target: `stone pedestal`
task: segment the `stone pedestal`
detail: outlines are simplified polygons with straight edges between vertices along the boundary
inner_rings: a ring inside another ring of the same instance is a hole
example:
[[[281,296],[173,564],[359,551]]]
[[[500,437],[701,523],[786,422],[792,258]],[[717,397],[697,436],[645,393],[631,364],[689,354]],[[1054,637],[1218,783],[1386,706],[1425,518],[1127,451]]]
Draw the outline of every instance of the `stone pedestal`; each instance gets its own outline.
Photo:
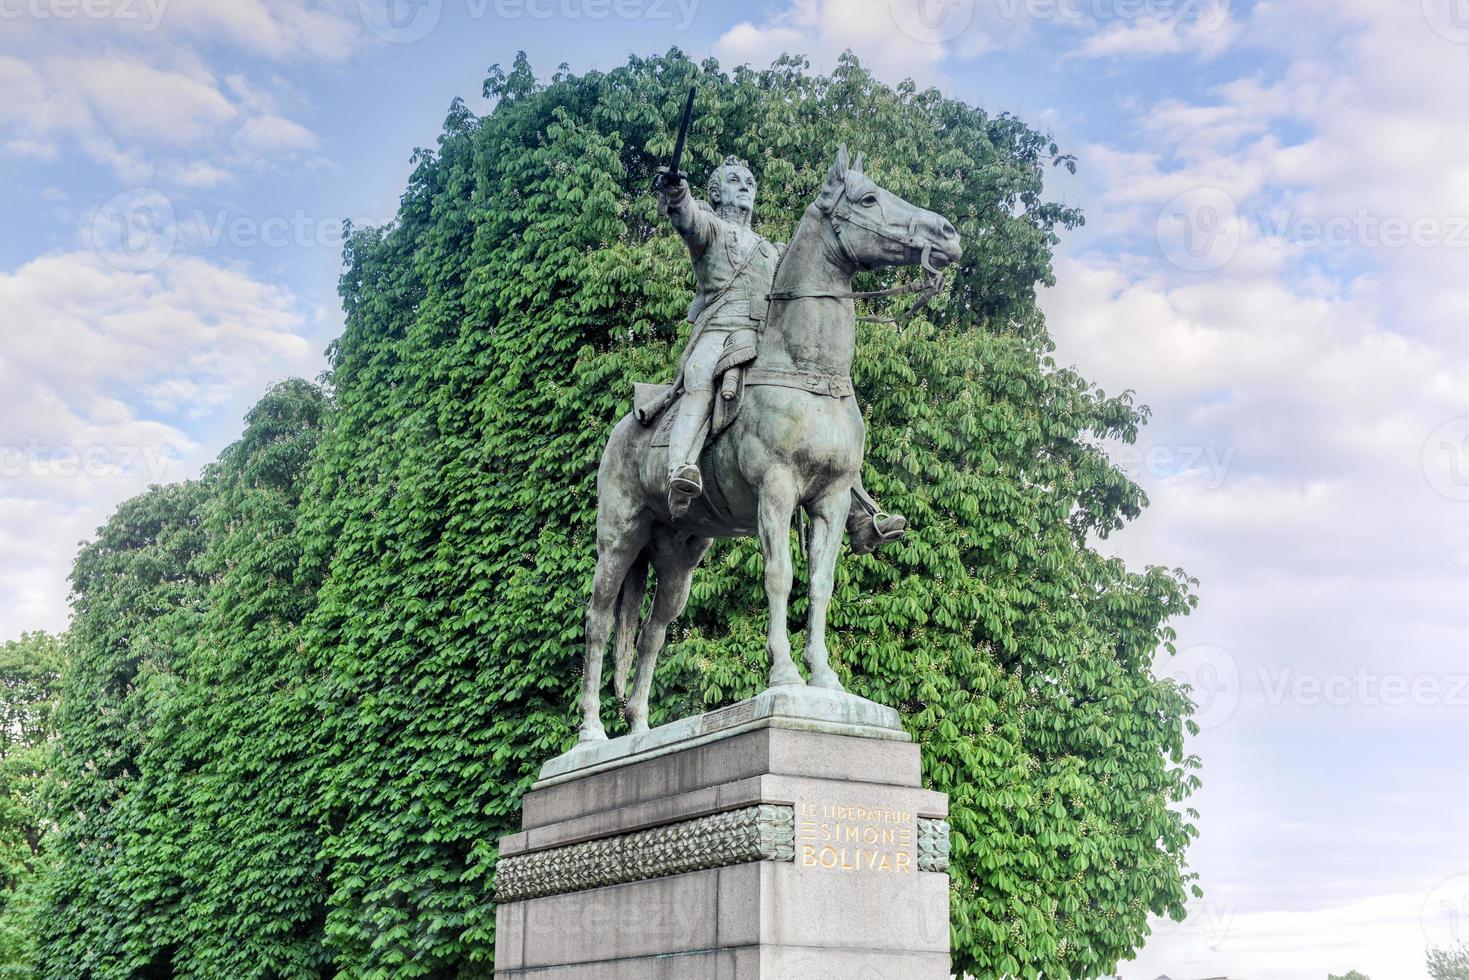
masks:
[[[645,733],[575,750],[547,764],[525,802],[522,832],[503,839],[497,877],[496,980],[898,980],[949,980],[947,798],[921,788],[919,750],[902,731],[895,711],[849,695],[793,686],[770,690],[756,699]]]

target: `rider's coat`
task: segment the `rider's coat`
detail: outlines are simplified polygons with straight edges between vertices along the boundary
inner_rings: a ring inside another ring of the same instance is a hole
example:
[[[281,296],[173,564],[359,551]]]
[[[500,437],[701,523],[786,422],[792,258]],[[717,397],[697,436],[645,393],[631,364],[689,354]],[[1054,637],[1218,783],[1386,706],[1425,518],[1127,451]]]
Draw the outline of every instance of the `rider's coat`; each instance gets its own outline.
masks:
[[[765,318],[768,295],[781,248],[750,229],[719,217],[706,202],[695,201],[686,183],[668,196],[668,217],[689,248],[696,281],[696,292],[690,307],[689,320],[696,325],[691,344],[705,331],[724,331],[758,326]]]

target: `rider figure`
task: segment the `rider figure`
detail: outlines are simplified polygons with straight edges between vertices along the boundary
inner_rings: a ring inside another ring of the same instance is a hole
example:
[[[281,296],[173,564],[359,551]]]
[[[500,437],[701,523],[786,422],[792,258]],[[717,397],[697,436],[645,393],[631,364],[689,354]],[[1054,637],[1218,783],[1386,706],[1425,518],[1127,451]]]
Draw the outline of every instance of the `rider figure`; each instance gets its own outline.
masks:
[[[688,246],[696,281],[696,292],[688,316],[693,325],[680,370],[681,395],[674,407],[676,415],[669,437],[669,501],[676,518],[705,490],[698,462],[713,407],[716,368],[732,332],[760,330],[776,267],[784,245],[773,244],[751,229],[757,184],[745,161],[729,155],[711,175],[707,187],[710,204],[694,201],[684,173],[672,174],[660,167],[655,183],[661,208]],[[847,525],[854,553],[867,553],[905,533],[906,521],[901,515],[883,513],[859,481],[853,489],[853,504]]]

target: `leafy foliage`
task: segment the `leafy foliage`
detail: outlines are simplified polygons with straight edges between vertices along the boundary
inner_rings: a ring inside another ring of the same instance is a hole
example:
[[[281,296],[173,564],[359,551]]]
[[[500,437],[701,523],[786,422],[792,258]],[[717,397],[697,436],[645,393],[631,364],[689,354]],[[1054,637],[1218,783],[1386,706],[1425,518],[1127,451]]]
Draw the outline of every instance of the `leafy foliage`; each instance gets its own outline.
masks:
[[[26,976],[34,959],[33,935],[41,844],[49,828],[39,796],[44,775],[50,768],[56,733],[55,716],[58,704],[63,653],[60,638],[42,632],[34,632],[0,645],[0,977]]]
[[[154,489],[124,505],[81,552],[74,570],[73,658],[66,674],[53,805],[59,823],[41,933],[43,975],[54,977],[160,975],[208,976],[307,975],[322,962],[313,789],[302,770],[315,751],[309,740],[312,689],[301,678],[293,618],[310,602],[311,590],[298,580],[294,526],[303,471],[312,454],[326,400],[320,390],[301,381],[278,385],[249,415],[245,435],[198,481]]]
[[[1432,980],[1469,980],[1469,945],[1460,944],[1452,947],[1432,947],[1427,952],[1427,969]]]
[[[785,240],[842,141],[867,152],[867,173],[899,195],[950,217],[967,241],[946,300],[907,327],[863,326],[854,378],[869,424],[867,486],[914,525],[901,545],[841,563],[832,618],[834,664],[857,693],[898,706],[924,749],[926,782],[952,796],[955,968],[976,975],[1098,975],[1141,944],[1149,912],[1182,917],[1192,825],[1178,809],[1198,782],[1184,747],[1188,695],[1150,672],[1152,656],[1194,601],[1182,572],[1127,568],[1092,545],[1139,514],[1147,500],[1098,447],[1134,439],[1147,411],[1057,365],[1033,292],[1051,280],[1050,249],[1080,214],[1043,198],[1044,170],[1073,162],[1026,125],[913,87],[886,88],[849,57],[828,77],[791,58],[730,75],[675,52],[541,85],[523,57],[484,83],[497,108],[479,119],[456,101],[435,150],[421,150],[394,224],[350,233],[341,290],[348,322],[331,351],[333,403],[300,381],[273,391],[249,418],[245,436],[199,482],[154,490],[124,506],[77,561],[74,663],[62,717],[56,872],[48,876],[47,975],[490,976],[496,839],[518,825],[520,800],[543,760],[573,744],[583,613],[591,576],[596,465],[610,424],[627,409],[632,381],[666,376],[685,332],[690,276],[682,245],[659,225],[648,183],[673,143],[670,122],[689,84],[699,89],[687,167],[700,174],[730,152],[749,158],[760,181],[759,230]],[[715,545],[660,673],[655,722],[755,694],[765,678],[758,548],[744,540]],[[877,288],[906,273],[859,277],[857,288]]]

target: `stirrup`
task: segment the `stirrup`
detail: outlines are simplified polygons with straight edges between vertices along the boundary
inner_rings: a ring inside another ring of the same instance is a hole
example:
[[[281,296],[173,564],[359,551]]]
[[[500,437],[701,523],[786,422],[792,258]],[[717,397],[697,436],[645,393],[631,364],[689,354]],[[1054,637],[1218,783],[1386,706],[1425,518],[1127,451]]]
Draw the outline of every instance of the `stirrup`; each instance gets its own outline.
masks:
[[[703,493],[702,477],[696,465],[686,464],[670,474],[668,498],[669,515],[675,519],[682,518],[687,512],[692,501]]]
[[[906,531],[907,525],[906,518],[899,514],[890,514],[883,512],[877,512],[872,517],[872,525],[881,543],[889,543],[903,536]]]
[[[686,464],[671,472],[669,480],[670,493],[690,497],[696,497],[703,494],[702,475],[697,466],[693,464]]]

